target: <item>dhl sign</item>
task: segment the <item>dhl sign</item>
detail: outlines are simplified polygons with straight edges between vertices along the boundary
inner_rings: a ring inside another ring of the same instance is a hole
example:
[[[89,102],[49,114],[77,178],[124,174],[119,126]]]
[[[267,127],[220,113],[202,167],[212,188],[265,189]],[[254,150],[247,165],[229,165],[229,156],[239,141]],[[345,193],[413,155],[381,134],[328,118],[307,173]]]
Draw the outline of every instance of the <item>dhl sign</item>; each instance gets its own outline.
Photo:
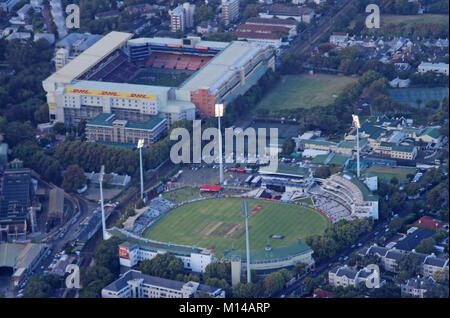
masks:
[[[139,93],[121,92],[115,91],[99,90],[91,89],[69,88],[65,88],[65,93],[68,94],[86,95],[90,96],[105,97],[103,96],[109,97],[113,97],[131,99],[137,99],[156,100],[156,94],[145,94]]]

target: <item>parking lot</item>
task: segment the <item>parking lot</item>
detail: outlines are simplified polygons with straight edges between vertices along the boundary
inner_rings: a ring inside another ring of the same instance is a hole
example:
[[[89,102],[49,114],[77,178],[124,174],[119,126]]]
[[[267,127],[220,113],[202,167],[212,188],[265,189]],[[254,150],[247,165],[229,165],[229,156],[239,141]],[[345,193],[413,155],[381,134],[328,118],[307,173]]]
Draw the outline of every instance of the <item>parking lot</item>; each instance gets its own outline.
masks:
[[[211,167],[206,167],[206,165],[191,165],[193,166],[183,168],[183,172],[180,176],[176,182],[181,185],[191,186],[212,185],[218,184],[220,180],[220,175],[219,165],[214,165]],[[224,164],[224,185],[227,186],[242,187],[246,187],[245,182],[246,178],[251,174],[238,172],[231,172],[226,170]]]

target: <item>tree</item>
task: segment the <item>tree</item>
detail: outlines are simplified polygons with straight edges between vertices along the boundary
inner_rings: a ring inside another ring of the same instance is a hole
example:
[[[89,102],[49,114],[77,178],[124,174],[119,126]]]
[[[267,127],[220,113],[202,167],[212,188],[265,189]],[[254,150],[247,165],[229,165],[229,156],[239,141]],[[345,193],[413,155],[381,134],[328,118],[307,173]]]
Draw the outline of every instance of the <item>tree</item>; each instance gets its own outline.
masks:
[[[308,265],[308,264],[300,262],[293,267],[292,271],[293,275],[297,277],[297,278],[306,273],[306,272]]]
[[[292,138],[288,138],[283,142],[282,149],[282,154],[287,155],[289,155],[294,152],[295,148],[295,143],[293,139]]]
[[[259,10],[259,6],[255,4],[248,4],[245,9],[243,13],[243,16],[246,20],[251,17],[255,17],[258,16]]]
[[[69,165],[64,174],[64,177],[62,185],[63,189],[68,192],[74,192],[85,184],[87,179],[85,175],[83,169],[82,169],[77,165]]]
[[[417,276],[420,272],[421,264],[421,260],[419,256],[413,253],[409,253],[405,255],[404,255],[398,260],[397,265],[397,269],[400,273],[398,276],[398,281],[403,282],[407,279],[411,277]]]
[[[418,246],[415,248],[416,252],[421,253],[427,254],[436,253],[436,247],[435,249],[436,241],[435,242],[434,238],[428,238],[423,240],[422,240]]]
[[[231,280],[231,265],[232,264],[223,262],[221,263],[215,262],[207,265],[205,269],[205,273],[203,274],[205,278],[205,280],[212,278],[216,278],[220,280],[223,279],[226,281],[230,282]]]
[[[58,134],[63,135],[66,133],[66,128],[64,124],[65,123],[57,122],[59,123],[55,123],[53,127],[53,131]]]
[[[232,293],[233,297],[238,298],[255,298],[260,297],[264,294],[264,290],[263,283],[261,282],[255,283],[249,282],[251,283],[239,283],[234,286],[233,287]]]
[[[24,297],[29,298],[50,298],[53,294],[55,289],[61,286],[61,282],[59,277],[52,275],[33,275],[25,288],[24,293]]]
[[[317,178],[325,179],[329,177],[331,175],[331,171],[329,167],[327,166],[320,166],[315,170],[314,175]]]
[[[404,186],[405,193],[406,193],[408,197],[413,197],[420,193],[420,186],[416,183],[410,183]]]
[[[371,299],[372,298],[400,298],[401,296],[401,289],[395,283],[389,282],[379,288],[375,288],[370,294]]]
[[[153,259],[141,261],[138,268],[144,274],[175,280],[178,274],[184,274],[184,267],[183,263],[180,259],[169,253],[165,253],[156,255]]]
[[[280,270],[272,273],[267,276],[264,280],[264,284],[265,294],[268,295],[272,295],[282,290],[285,285],[291,278],[291,274],[286,269],[282,269]]]
[[[201,23],[199,22],[211,20],[214,18],[214,12],[212,7],[211,6],[201,5],[195,9],[194,18],[195,25]]]
[[[118,245],[124,241],[124,240],[117,237],[113,237],[109,239],[100,243],[97,249],[94,254],[95,265],[106,267],[115,275],[118,275],[120,270]]]

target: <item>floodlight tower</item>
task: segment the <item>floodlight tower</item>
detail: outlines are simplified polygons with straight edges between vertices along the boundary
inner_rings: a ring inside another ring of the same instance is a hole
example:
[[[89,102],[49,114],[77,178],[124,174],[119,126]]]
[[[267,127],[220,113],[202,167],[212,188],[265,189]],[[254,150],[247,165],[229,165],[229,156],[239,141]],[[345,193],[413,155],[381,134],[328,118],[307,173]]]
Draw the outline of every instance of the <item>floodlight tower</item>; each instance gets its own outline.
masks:
[[[249,213],[248,210],[248,200],[243,200],[241,201],[242,209],[242,216],[243,216],[245,220],[246,232],[246,249],[247,269],[247,283],[251,283],[250,261],[250,252],[249,241],[248,222]]]
[[[142,156],[142,149],[144,145],[144,139],[139,139],[137,146],[138,150],[139,148],[140,162],[140,172],[141,190],[141,199],[143,199],[143,192],[144,194],[143,186],[144,188],[143,181],[143,173]]]
[[[222,104],[215,104],[215,115],[218,119],[219,140],[219,163],[220,169],[219,167],[220,173],[220,184],[223,184],[224,180],[223,170],[223,166],[222,147],[222,143],[221,124],[221,119],[219,118],[223,117],[224,109],[224,105]]]
[[[104,203],[103,196],[103,189],[102,185],[104,177],[104,169],[105,171],[104,165],[102,165],[99,177],[100,189],[100,198],[101,204],[102,222],[102,228],[103,240],[107,240],[106,226],[105,221]]]
[[[359,179],[360,175],[360,163],[359,144],[359,130],[360,126],[359,117],[356,115],[352,115],[353,119],[353,122],[356,128],[356,138],[357,146],[356,144],[357,150],[357,176]]]

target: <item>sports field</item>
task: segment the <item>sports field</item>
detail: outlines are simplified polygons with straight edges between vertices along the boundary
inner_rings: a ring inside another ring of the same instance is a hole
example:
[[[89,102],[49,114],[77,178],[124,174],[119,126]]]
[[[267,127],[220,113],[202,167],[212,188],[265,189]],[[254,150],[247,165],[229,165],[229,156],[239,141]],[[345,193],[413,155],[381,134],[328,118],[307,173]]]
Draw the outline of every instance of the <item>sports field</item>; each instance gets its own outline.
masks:
[[[408,26],[411,26],[415,24],[422,23],[438,23],[447,24],[449,23],[449,19],[448,15],[433,14],[413,15],[385,15],[381,14],[381,26],[386,25],[391,23],[396,24],[404,23]]]
[[[344,87],[353,82],[357,81],[357,77],[340,76],[320,74],[313,75],[291,75],[285,76],[275,88],[267,95],[263,99],[256,107],[270,110],[285,109],[303,108],[307,109],[319,106],[326,106],[333,102],[335,98],[333,95],[338,95]]]
[[[232,248],[241,249],[245,248],[245,222],[241,215],[241,200],[230,198],[217,199],[200,201],[188,204],[171,211],[158,222],[144,232],[143,236],[155,240],[177,244],[194,245],[198,247],[211,248],[215,246],[214,253],[218,259],[223,255],[223,251]],[[249,211],[258,210],[249,219],[250,249],[263,249],[265,245],[269,243],[274,247],[278,247],[294,243],[300,238],[304,240],[308,236],[322,233],[328,226],[329,222],[327,218],[319,212],[312,209],[295,205],[269,201],[249,199]],[[286,236],[282,240],[268,238],[272,234]]]
[[[162,194],[162,196],[166,199],[171,201],[175,203],[179,203],[197,198],[200,196],[200,192],[198,188],[186,187],[183,188]]]
[[[191,74],[185,73],[169,73],[155,72],[150,69],[144,70],[138,73],[129,83],[136,84],[149,85],[162,86],[177,87],[187,79]]]
[[[431,100],[435,100],[442,101],[445,97],[449,95],[449,87],[434,87],[432,88],[408,88],[388,89],[388,95],[392,98],[397,102],[403,104],[407,104],[412,107],[419,108],[425,107],[426,103]],[[418,101],[420,102],[418,105]]]
[[[372,167],[365,169],[364,174],[370,173],[375,175],[382,179],[386,182],[390,182],[391,179],[395,177],[400,181],[398,182],[403,182],[407,180],[407,175],[410,174],[414,174],[418,171],[417,170],[416,168],[394,167],[390,167],[370,166]]]

